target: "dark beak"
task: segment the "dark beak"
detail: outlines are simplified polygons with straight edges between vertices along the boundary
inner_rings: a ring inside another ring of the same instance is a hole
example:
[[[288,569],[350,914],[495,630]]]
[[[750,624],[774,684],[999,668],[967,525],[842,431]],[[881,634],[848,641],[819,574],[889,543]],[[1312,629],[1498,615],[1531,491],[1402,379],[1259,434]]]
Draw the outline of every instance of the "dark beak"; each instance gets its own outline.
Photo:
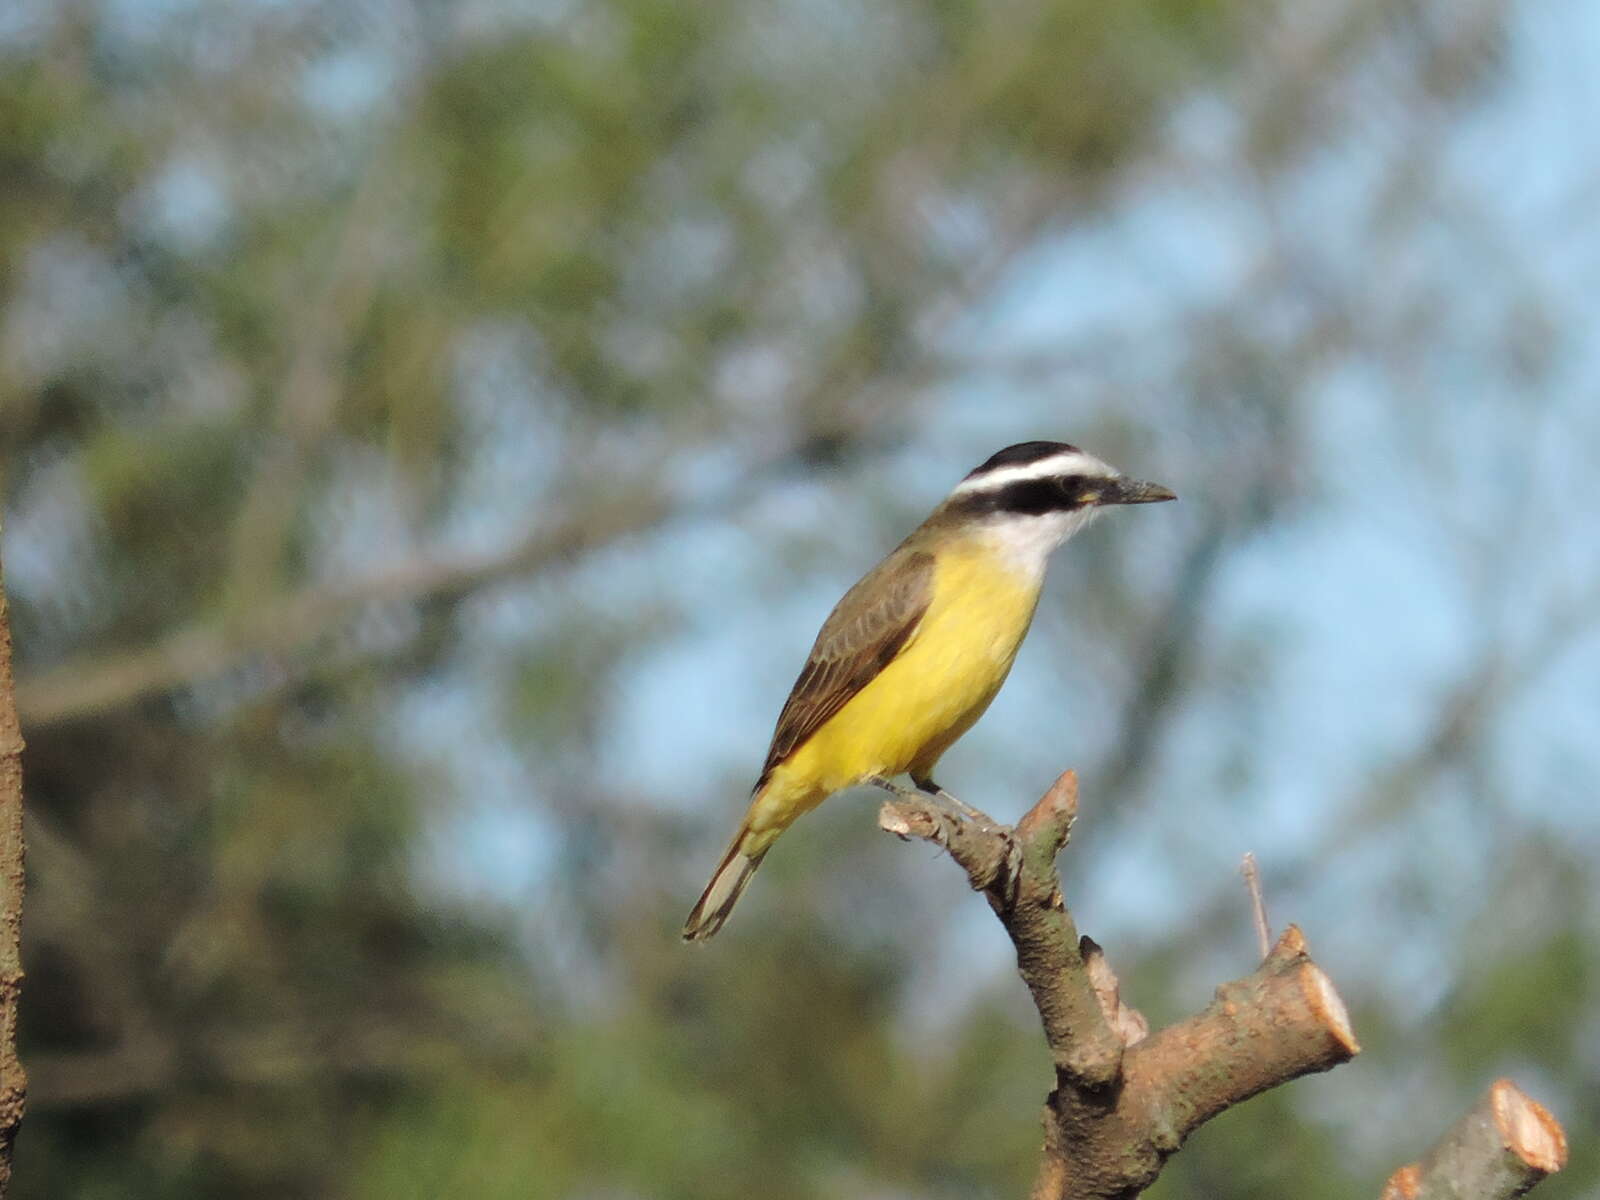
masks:
[[[1176,500],[1177,496],[1173,491],[1159,484],[1122,478],[1110,481],[1101,488],[1098,503],[1102,505],[1120,505],[1149,503]]]

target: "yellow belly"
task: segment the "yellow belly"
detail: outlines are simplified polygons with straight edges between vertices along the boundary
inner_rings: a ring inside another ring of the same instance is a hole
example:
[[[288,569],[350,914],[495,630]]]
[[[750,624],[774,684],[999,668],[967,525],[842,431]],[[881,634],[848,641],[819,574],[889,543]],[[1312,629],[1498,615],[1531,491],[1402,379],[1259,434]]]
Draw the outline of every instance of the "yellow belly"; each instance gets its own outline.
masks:
[[[748,821],[753,838],[745,853],[759,852],[793,820],[831,794],[876,775],[890,776],[909,771],[921,778],[930,773],[940,756],[982,715],[1005,680],[1034,613],[1042,581],[1012,568],[982,545],[940,552],[931,603],[917,632],[902,652],[790,757],[776,768],[750,810]]]

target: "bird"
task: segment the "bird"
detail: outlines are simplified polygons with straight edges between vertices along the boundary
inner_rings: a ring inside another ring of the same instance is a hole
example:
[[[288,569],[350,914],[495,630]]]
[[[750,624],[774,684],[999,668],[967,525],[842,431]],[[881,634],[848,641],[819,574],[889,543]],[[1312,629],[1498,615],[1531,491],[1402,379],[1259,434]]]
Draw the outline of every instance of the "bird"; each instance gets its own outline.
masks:
[[[1052,552],[1110,506],[1175,500],[1175,493],[1161,485],[1132,479],[1073,444],[1030,440],[1001,449],[965,476],[923,522],[845,593],[826,619],[781,712],[746,814],[681,931],[684,941],[705,941],[719,931],[774,842],[794,821],[837,792],[866,782],[896,790],[892,777],[905,773],[919,791],[956,803],[932,778],[939,759],[982,715],[1002,686],[1031,623]]]

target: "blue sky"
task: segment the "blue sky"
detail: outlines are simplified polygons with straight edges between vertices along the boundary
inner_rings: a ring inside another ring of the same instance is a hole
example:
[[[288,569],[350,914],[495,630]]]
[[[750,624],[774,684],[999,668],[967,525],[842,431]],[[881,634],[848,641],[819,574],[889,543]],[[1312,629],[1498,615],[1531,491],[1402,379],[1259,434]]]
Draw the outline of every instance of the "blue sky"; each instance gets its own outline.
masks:
[[[990,715],[947,759],[946,782],[1011,816],[1063,765],[1092,763],[1117,731],[1090,698],[1113,686],[1091,623],[1062,609],[1075,580],[1111,542],[1142,577],[1162,581],[1180,544],[1173,527],[1228,501],[1234,474],[1224,398],[1195,395],[1195,331],[1223,321],[1286,357],[1310,324],[1337,308],[1352,325],[1346,345],[1295,379],[1311,465],[1293,513],[1233,552],[1205,606],[1203,670],[1224,670],[1221,650],[1265,640],[1275,648],[1244,696],[1214,687],[1180,705],[1151,789],[1183,818],[1122,823],[1081,871],[1077,900],[1098,933],[1135,939],[1172,926],[1252,848],[1265,863],[1314,860],[1369,785],[1371,767],[1407,750],[1487,642],[1517,662],[1557,612],[1583,614],[1600,578],[1586,504],[1596,469],[1600,244],[1592,219],[1600,178],[1588,115],[1599,110],[1600,8],[1571,1],[1520,4],[1484,101],[1444,127],[1428,122],[1428,94],[1376,65],[1355,75],[1337,99],[1341,133],[1288,170],[1247,170],[1250,115],[1267,83],[1249,73],[1187,103],[1104,211],[1043,242],[933,349],[959,365],[927,389],[905,442],[859,469],[775,484],[732,519],[694,521],[598,557],[569,580],[500,588],[469,603],[474,640],[460,674],[406,701],[395,740],[424,769],[446,766],[470,798],[439,829],[431,872],[447,886],[516,903],[538,894],[555,844],[540,780],[519,747],[474,735],[494,726],[492,697],[474,683],[581,595],[592,612],[615,623],[689,613],[672,635],[624,663],[601,753],[610,789],[706,825],[708,856],[737,817],[783,697],[830,604],[974,463],[1004,443],[1035,436],[1092,442],[1110,412],[1141,449],[1120,467],[1176,486],[1186,510],[1118,513],[1060,556],[1038,628]],[[1592,632],[1572,640],[1492,726],[1503,816],[1600,849],[1594,798],[1571,783],[1573,760],[1592,766],[1600,648]],[[486,327],[465,355],[457,391],[484,414],[479,492],[450,529],[451,544],[491,546],[518,533],[500,500],[547,464],[558,438],[532,436],[525,416],[506,423],[495,399],[523,379],[515,334]],[[334,123],[380,120],[406,29],[373,17],[395,6],[371,5],[371,38],[305,66],[306,105]],[[230,201],[203,143],[187,146],[135,201],[150,233],[200,248],[227,228]],[[1456,788],[1394,835],[1424,839],[1466,867],[1482,867],[1486,841]],[[354,480],[333,558],[350,564],[401,539],[384,516],[382,480]],[[1396,869],[1384,856],[1352,851],[1303,884],[1293,902],[1337,912],[1338,897]],[[119,0],[107,36],[140,40],[186,25],[200,9],[181,0]],[[1381,185],[1415,161],[1421,219],[1386,218]],[[1506,341],[1516,335],[1548,353],[1548,373],[1530,383],[1507,369]],[[715,492],[723,465],[702,458],[682,464],[685,493]],[[1063,358],[1063,368],[1024,378],[995,364],[1025,355]],[[1228,783],[1241,720],[1256,734],[1246,777]],[[0,42],[25,50],[30,28],[25,5],[0,24]],[[1218,428],[1173,424],[1172,413],[1216,402]],[[804,561],[793,574],[775,574],[769,548],[780,542]],[[1449,873],[1431,881],[1440,911],[1452,910]],[[738,385],[760,390],[764,363],[752,359]],[[971,946],[998,956],[994,938],[972,934]]]

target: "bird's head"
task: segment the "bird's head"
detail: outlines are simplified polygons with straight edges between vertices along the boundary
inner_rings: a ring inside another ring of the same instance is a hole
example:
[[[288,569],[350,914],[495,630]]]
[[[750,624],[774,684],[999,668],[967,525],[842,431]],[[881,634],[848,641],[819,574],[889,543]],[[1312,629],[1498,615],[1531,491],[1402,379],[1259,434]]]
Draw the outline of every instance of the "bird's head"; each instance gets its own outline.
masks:
[[[1033,440],[1004,448],[974,469],[953,490],[938,510],[943,519],[995,538],[1024,559],[1041,563],[1047,554],[1109,506],[1158,502],[1176,499],[1175,493],[1162,485],[1132,479],[1072,444]]]

